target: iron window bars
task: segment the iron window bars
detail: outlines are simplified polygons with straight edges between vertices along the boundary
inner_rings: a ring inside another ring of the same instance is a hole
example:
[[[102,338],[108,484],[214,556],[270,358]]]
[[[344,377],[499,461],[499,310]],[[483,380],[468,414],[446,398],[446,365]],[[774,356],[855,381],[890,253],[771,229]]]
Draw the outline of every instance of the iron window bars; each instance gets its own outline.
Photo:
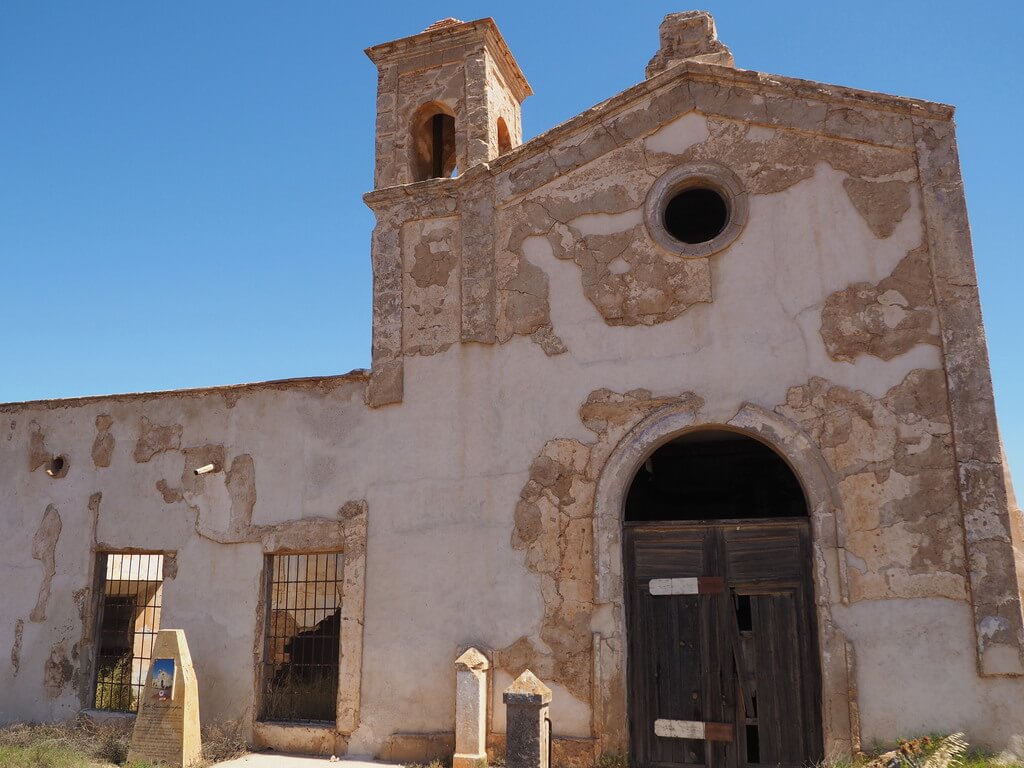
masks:
[[[262,674],[260,719],[267,721],[292,722],[298,721],[334,722],[336,715],[340,635],[342,571],[342,553],[268,554],[266,561],[267,612]]]
[[[163,569],[163,555],[152,553],[100,553],[97,558],[100,599],[97,619],[98,637],[93,705],[96,709],[127,712],[137,711],[139,698],[148,673],[153,647],[160,621]]]

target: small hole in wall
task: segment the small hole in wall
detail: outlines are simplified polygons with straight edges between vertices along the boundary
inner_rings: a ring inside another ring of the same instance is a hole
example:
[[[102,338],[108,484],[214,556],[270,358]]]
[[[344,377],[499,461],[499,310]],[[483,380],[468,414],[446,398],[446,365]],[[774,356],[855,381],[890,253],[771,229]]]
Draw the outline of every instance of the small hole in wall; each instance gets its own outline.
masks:
[[[65,457],[59,454],[51,459],[46,468],[46,474],[52,478],[57,478],[64,477],[67,473],[68,467],[68,463]]]
[[[724,230],[728,222],[728,206],[723,196],[715,190],[705,187],[692,187],[679,192],[671,198],[664,211],[664,225],[669,234],[675,239],[687,244],[697,244],[711,241]]]

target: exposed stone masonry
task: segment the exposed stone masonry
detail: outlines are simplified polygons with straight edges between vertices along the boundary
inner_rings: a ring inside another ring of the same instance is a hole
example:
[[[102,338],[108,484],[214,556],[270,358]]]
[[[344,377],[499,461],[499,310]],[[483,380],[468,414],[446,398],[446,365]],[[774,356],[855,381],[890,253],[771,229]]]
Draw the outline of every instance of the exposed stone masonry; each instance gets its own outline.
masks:
[[[515,511],[512,547],[525,552],[526,566],[540,576],[545,615],[537,639],[523,636],[511,645],[495,652],[495,665],[516,677],[527,667],[544,679],[561,684],[577,699],[590,704],[593,666],[591,621],[594,609],[593,500],[595,485],[607,455],[626,431],[647,414],[673,402],[697,410],[703,401],[691,393],[660,399],[643,389],[620,394],[604,389],[592,392],[580,409],[580,419],[597,437],[591,444],[569,439],[550,440],[531,465],[529,481],[523,489]]]
[[[846,552],[845,569],[849,600],[934,597],[967,600],[962,524],[956,502],[954,464],[944,374],[937,370],[915,370],[880,399],[814,378],[806,385],[792,388],[777,412],[799,423],[824,454],[837,480],[844,503],[843,515],[837,521],[839,545]]]
[[[938,322],[933,296],[929,255],[925,246],[909,252],[888,277],[876,284],[857,283],[828,297],[822,310],[821,336],[831,357],[836,360],[854,361],[858,355],[867,354],[886,360],[890,360],[908,351],[917,344],[940,345]]]

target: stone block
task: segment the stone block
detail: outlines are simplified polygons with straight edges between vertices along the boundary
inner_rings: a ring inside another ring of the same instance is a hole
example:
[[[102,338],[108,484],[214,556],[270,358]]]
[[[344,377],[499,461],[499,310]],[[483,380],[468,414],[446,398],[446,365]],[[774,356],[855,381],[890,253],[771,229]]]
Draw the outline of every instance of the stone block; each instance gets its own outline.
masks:
[[[502,695],[506,708],[506,768],[549,768],[549,736],[548,713],[552,694],[550,689],[529,670],[525,670]]]
[[[140,698],[129,754],[129,762],[163,763],[184,768],[198,764],[202,759],[197,681],[183,630],[165,629],[159,631],[153,649],[152,659]]]
[[[455,752],[453,759],[453,768],[473,768],[481,761],[486,761],[487,681],[486,674],[489,664],[485,656],[475,648],[469,648],[456,661]]]

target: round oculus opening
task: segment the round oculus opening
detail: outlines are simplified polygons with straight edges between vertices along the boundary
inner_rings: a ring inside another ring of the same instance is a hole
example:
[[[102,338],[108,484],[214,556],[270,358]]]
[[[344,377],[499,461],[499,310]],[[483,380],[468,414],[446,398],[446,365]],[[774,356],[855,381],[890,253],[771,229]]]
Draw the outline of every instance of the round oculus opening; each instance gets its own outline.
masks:
[[[678,241],[691,245],[709,242],[722,233],[728,224],[729,216],[729,207],[723,195],[711,188],[704,186],[697,186],[683,189],[672,196],[665,209],[663,219],[665,230]]]

